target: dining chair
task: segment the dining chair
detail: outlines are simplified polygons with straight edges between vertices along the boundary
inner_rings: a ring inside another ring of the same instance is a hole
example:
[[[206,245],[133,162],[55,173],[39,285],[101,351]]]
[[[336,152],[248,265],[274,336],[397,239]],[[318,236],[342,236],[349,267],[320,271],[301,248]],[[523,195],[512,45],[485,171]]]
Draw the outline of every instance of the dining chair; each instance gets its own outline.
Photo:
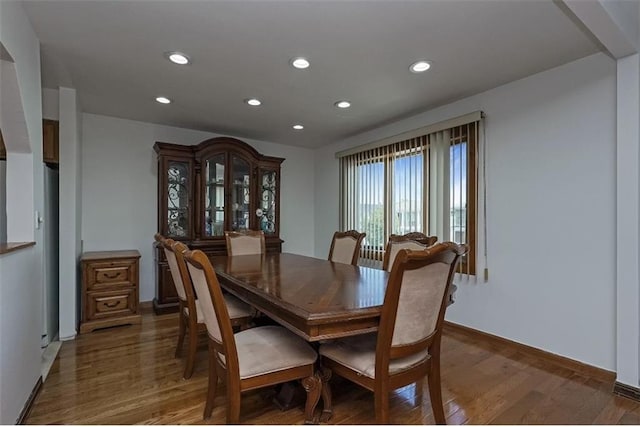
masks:
[[[437,236],[427,236],[426,234],[419,232],[413,232],[402,235],[391,234],[386,246],[383,261],[382,269],[386,271],[390,271],[398,251],[402,249],[419,250],[423,250],[433,245],[437,242]]]
[[[182,243],[157,235],[156,240],[160,242],[164,250],[178,297],[179,305],[179,334],[175,357],[180,357],[186,332],[188,332],[188,350],[183,378],[189,379],[193,373],[199,333],[207,330],[203,320],[200,304],[195,295],[189,274],[183,256],[189,248]],[[255,311],[248,305],[231,295],[225,295],[233,325],[243,329],[250,326]]]
[[[340,375],[374,392],[376,423],[389,424],[389,392],[414,382],[421,387],[422,380],[427,377],[432,409],[437,424],[446,424],[442,401],[440,375],[440,347],[448,289],[451,285],[457,263],[467,250],[467,246],[445,241],[422,251],[401,250],[396,257],[389,277],[377,333],[363,335],[331,341],[320,345],[321,365],[324,370]]]
[[[301,338],[280,326],[264,326],[233,333],[230,321],[228,308],[214,270],[208,258],[201,250],[186,252],[185,257],[202,310],[209,337],[209,376],[208,389],[204,414],[204,420],[211,416],[214,407],[218,378],[221,377],[226,384],[227,399],[226,422],[230,424],[238,424],[240,416],[241,392],[295,380],[300,380],[307,394],[305,409],[306,422],[313,422],[313,413],[321,392],[321,380],[314,370],[317,354],[311,346]]]
[[[366,235],[366,233],[359,233],[356,229],[343,232],[335,232],[333,236],[328,259],[329,261],[347,264],[357,265],[362,242]]]
[[[247,230],[242,232],[236,231],[225,231],[225,236],[227,252],[227,256],[243,255],[262,254],[266,252],[265,245],[265,237],[263,231]]]

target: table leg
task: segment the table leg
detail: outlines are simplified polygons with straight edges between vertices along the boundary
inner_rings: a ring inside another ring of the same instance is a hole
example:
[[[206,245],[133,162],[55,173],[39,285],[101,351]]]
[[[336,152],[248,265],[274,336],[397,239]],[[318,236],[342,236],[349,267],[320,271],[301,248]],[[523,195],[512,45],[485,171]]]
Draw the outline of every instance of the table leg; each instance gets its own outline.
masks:
[[[315,410],[321,395],[322,385],[321,379],[317,373],[313,373],[315,374],[302,380],[301,382],[307,394],[307,398],[305,406],[305,424],[317,424],[317,419],[315,416]]]
[[[322,413],[320,417],[320,422],[328,422],[331,418],[333,414],[332,405],[332,396],[329,381],[332,375],[332,373],[330,369],[324,367],[320,367],[319,373],[321,382],[321,394],[323,402],[323,408]]]

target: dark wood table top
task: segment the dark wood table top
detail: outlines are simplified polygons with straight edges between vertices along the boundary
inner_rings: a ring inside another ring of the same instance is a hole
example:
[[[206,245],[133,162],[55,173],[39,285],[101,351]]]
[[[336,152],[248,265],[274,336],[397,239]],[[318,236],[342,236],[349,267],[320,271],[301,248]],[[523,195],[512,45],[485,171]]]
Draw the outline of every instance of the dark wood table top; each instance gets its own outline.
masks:
[[[331,262],[326,260],[286,253],[212,257],[211,260],[222,286],[299,335],[309,341],[341,337],[375,331],[378,324],[388,277],[388,273],[382,270]]]

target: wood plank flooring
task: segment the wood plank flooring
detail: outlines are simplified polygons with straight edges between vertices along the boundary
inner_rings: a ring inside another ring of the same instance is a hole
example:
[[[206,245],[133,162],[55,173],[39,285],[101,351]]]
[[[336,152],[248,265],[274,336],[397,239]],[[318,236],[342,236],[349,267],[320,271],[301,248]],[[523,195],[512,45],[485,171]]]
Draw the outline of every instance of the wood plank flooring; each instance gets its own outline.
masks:
[[[27,420],[28,424],[205,424],[202,418],[207,382],[206,346],[204,340],[199,351],[193,378],[182,380],[183,360],[173,357],[177,338],[177,315],[156,316],[145,312],[141,325],[112,328],[79,336],[76,340],[64,343]],[[449,424],[640,424],[640,403],[612,394],[613,384],[592,378],[509,347],[474,338],[446,328],[442,348],[442,375],[445,410]],[[371,424],[375,422],[372,393],[339,378],[333,378],[332,383],[334,398],[334,415],[331,424]],[[304,420],[302,406],[281,413],[271,402],[274,389],[264,389],[243,394],[241,420],[245,424],[302,424]],[[426,383],[419,385],[411,385],[393,392],[391,399],[391,421],[398,424],[434,424]],[[220,382],[211,424],[224,423],[225,394],[224,387]]]

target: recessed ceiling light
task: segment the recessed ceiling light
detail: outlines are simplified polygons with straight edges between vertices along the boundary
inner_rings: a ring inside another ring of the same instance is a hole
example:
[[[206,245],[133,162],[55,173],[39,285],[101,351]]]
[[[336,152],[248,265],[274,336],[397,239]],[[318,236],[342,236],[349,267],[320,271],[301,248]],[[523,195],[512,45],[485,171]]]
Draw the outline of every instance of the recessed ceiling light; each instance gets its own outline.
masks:
[[[164,104],[168,104],[172,102],[171,101],[169,98],[162,96],[160,96],[155,99],[158,103]]]
[[[180,52],[168,52],[164,55],[172,62],[176,64],[183,65],[189,64],[191,62],[189,57],[186,55]]]
[[[301,130],[304,129],[304,126],[299,124],[295,124],[294,126],[293,124],[293,129],[297,130]]]
[[[333,103],[335,106],[342,109],[349,108],[351,105],[352,104],[348,101],[344,100]]]
[[[297,57],[297,58],[292,59],[291,64],[294,67],[298,69],[305,69],[309,67],[310,65],[309,61],[305,58],[301,57]]]
[[[423,60],[421,60],[412,64],[409,68],[412,73],[421,73],[426,71],[430,69],[431,67],[431,63],[427,61]]]
[[[262,102],[259,100],[255,98],[250,98],[252,99],[246,99],[245,101],[248,105],[253,106],[260,106]]]

